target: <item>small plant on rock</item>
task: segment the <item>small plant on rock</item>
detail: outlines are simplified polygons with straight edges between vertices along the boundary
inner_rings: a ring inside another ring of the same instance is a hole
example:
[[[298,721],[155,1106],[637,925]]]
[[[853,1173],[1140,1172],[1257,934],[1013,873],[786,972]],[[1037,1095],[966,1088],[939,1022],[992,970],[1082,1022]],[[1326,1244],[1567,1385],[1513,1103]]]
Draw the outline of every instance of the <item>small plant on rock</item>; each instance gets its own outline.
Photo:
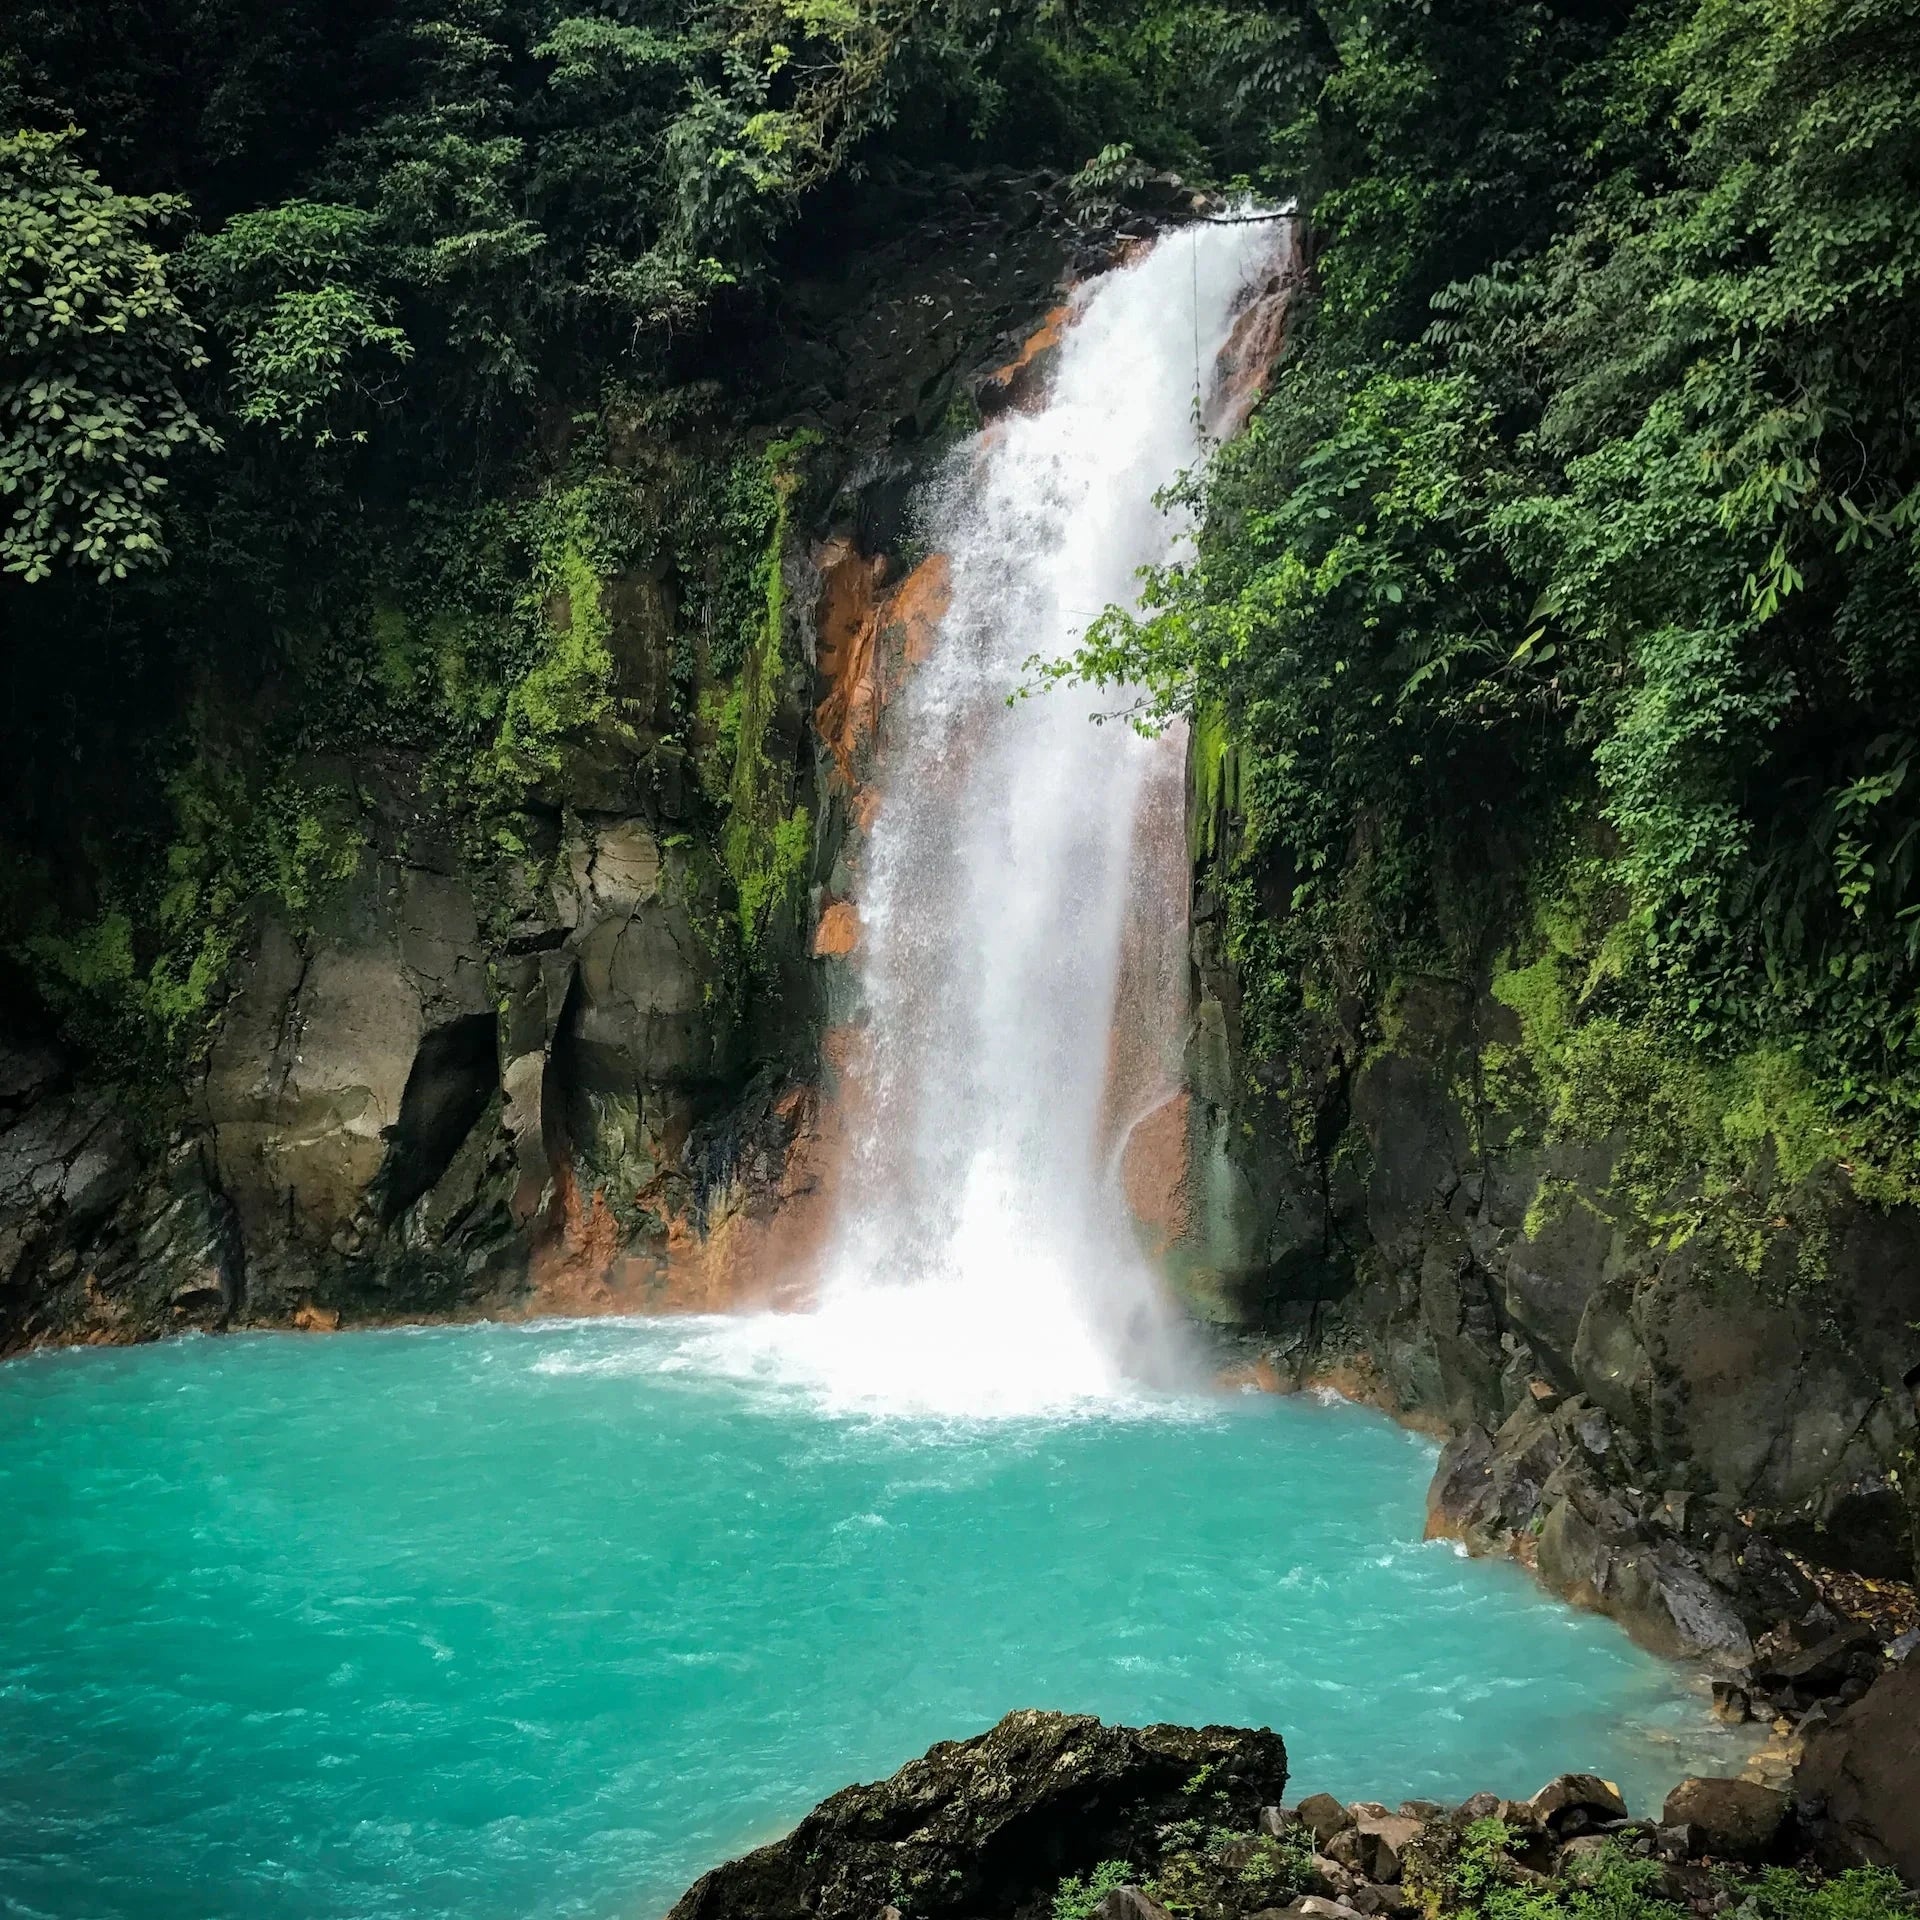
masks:
[[[1060,1883],[1051,1907],[1051,1920],[1092,1920],[1107,1894],[1134,1881],[1135,1871],[1124,1859],[1099,1862],[1086,1876],[1069,1876]]]

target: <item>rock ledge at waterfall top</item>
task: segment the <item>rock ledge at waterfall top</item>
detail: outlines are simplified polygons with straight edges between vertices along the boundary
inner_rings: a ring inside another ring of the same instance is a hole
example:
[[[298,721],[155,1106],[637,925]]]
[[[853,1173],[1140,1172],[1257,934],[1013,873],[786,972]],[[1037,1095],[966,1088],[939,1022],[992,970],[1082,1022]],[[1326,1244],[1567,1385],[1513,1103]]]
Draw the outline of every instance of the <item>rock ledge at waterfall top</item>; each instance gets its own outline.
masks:
[[[1054,1920],[1066,1912],[1084,1920],[1402,1920],[1479,1911],[1487,1886],[1540,1895],[1542,1920],[1596,1881],[1604,1912],[1711,1915],[1740,1906],[1744,1881],[1772,1866],[1793,1869],[1803,1890],[1863,1866],[1920,1874],[1920,1809],[1887,1797],[1878,1829],[1864,1817],[1858,1793],[1843,1810],[1812,1789],[1789,1794],[1743,1780],[1692,1777],[1674,1788],[1656,1818],[1635,1818],[1611,1784],[1587,1773],[1561,1774],[1524,1802],[1480,1792],[1456,1807],[1430,1801],[1343,1804],[1321,1792],[1287,1803],[1288,1765],[1281,1737],[1265,1729],[1106,1726],[1090,1716],[1024,1710],[970,1740],[940,1743],[885,1781],[846,1787],[821,1803],[785,1837],[706,1873],[674,1906],[668,1920]],[[1849,1884],[1850,1913],[1890,1920],[1915,1909],[1891,1877]],[[1887,1679],[1920,1681],[1920,1666]]]

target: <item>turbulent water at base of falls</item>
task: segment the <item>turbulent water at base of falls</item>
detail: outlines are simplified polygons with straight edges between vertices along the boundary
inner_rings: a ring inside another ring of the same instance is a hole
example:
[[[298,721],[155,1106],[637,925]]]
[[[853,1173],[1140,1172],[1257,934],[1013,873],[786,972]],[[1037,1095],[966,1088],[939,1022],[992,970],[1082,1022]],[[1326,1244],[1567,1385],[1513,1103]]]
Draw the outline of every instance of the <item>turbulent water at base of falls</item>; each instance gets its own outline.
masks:
[[[959,451],[925,503],[924,535],[950,561],[951,599],[932,652],[889,717],[880,802],[859,881],[867,1028],[840,1223],[813,1313],[723,1335],[752,1366],[806,1373],[830,1401],[970,1414],[1026,1412],[1190,1383],[1195,1368],[1120,1199],[1116,1147],[1127,1123],[1171,1091],[1186,989],[1181,739],[1092,721],[1129,701],[1124,690],[1077,688],[1010,700],[1040,660],[1066,656],[1105,607],[1134,602],[1139,568],[1174,556],[1187,529],[1155,496],[1202,456],[1205,429],[1236,423],[1255,291],[1272,286],[1286,225],[1250,222],[1185,228],[1078,291],[1044,408],[1002,417]]]

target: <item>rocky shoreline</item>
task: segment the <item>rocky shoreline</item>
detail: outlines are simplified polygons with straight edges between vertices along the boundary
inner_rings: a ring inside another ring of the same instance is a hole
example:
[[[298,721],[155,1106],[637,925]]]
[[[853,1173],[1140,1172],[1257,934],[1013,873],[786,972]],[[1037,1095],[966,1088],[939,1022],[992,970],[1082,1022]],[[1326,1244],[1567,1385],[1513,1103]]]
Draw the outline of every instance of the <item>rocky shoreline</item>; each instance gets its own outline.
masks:
[[[1724,1497],[1643,1487],[1645,1460],[1630,1435],[1582,1393],[1563,1395],[1542,1377],[1529,1380],[1514,1411],[1495,1427],[1471,1420],[1456,1428],[1398,1404],[1364,1347],[1351,1346],[1327,1363],[1336,1336],[1322,1335],[1325,1345],[1257,1348],[1252,1359],[1223,1374],[1224,1383],[1276,1392],[1322,1391],[1375,1408],[1445,1442],[1427,1495],[1427,1537],[1457,1540],[1475,1555],[1505,1555],[1521,1562],[1556,1598],[1616,1619],[1638,1643],[1661,1656],[1694,1663],[1709,1677],[1715,1715],[1731,1725],[1754,1723],[1768,1732],[1748,1769],[1753,1780],[1778,1787],[1790,1778],[1810,1746],[1888,1673],[1920,1655],[1920,1602],[1911,1583],[1818,1566],[1792,1553]]]
[[[1920,1663],[1907,1662],[1839,1717],[1788,1792],[1745,1780],[1690,1777],[1670,1792],[1657,1817],[1636,1817],[1613,1785],[1591,1774],[1565,1773],[1522,1802],[1482,1792],[1453,1807],[1429,1800],[1341,1803],[1323,1792],[1292,1800],[1285,1743],[1268,1729],[1106,1726],[1092,1717],[1020,1710],[975,1739],[941,1743],[885,1781],[841,1789],[805,1816],[787,1836],[706,1873],[675,1905],[668,1920],[1254,1920],[1443,1920],[1481,1913],[1507,1920],[1669,1920],[1734,1912],[1746,1920],[1879,1920],[1918,1910],[1900,1878],[1920,1882]],[[1843,1757],[1845,1723],[1865,1715]]]

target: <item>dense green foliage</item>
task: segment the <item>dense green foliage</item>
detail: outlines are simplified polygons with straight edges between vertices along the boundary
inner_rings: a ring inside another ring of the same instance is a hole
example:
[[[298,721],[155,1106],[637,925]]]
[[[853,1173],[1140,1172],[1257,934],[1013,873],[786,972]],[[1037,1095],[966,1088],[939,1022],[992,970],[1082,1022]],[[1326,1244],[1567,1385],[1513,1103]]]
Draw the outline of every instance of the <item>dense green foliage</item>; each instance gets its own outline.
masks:
[[[767,926],[798,899],[813,847],[790,753],[769,731],[796,664],[781,636],[789,500],[811,455],[732,384],[728,348],[776,289],[787,259],[838,245],[832,193],[863,175],[1010,160],[1071,166],[1125,138],[1203,165],[1209,141],[1257,145],[1259,84],[1293,32],[1245,2],[1000,6],[984,0],[607,0],[274,0],[26,0],[0,29],[0,598],[6,684],[0,960],[14,1004],[32,999],[105,1064],[164,1089],[202,1042],[258,912],[309,922],[375,831],[356,772],[382,753],[411,766],[502,925],[539,885],[580,768],[619,764],[692,808],[682,824],[726,900],[702,906],[720,976],[751,993]]]
[[[1148,713],[1195,715],[1214,791],[1226,754],[1244,826],[1226,882],[1260,1052],[1281,1062],[1322,1007],[1356,1008],[1364,1040],[1412,974],[1481,978],[1504,946],[1523,970],[1575,919],[1569,1017],[1528,1031],[1534,1072],[1562,1130],[1592,1137],[1713,1063],[1764,1060],[1764,1112],[1736,1146],[1846,1161],[1895,1193],[1912,1187],[1920,1125],[1920,788],[1913,771],[1920,692],[1920,395],[1915,389],[1920,235],[1920,12],[1906,0],[1543,0],[1521,5],[1322,7],[1323,55],[1292,69],[1264,177],[1301,197],[1315,248],[1286,360],[1251,430],[1190,487],[1206,523],[1197,558],[1150,581],[1146,616],[1103,621],[1080,669],[1148,688]],[[1572,1059],[1584,1027],[1608,1036]]]
[[[158,496],[164,491],[164,465],[184,443],[218,444],[181,398],[176,376],[205,363],[195,327],[174,293],[147,227],[182,208],[173,197],[116,195],[73,159],[71,135],[20,130],[0,136],[0,285],[0,390],[6,397],[4,438],[0,438],[0,489],[11,509],[0,537],[0,566],[33,582],[64,560],[86,564],[110,580],[162,553]]]
[[[1519,1838],[1493,1817],[1456,1830],[1429,1825],[1412,1854],[1406,1885],[1430,1920],[1680,1920],[1691,1908],[1668,1888],[1662,1865],[1613,1845],[1604,1846],[1544,1884],[1513,1871],[1512,1860]],[[1902,1920],[1914,1910],[1913,1894],[1890,1872],[1859,1868],[1829,1877],[1780,1866],[1756,1871],[1729,1866],[1716,1870],[1730,1907],[1755,1920]]]
[[[861,177],[1002,159],[1057,165],[1095,207],[1157,164],[1299,200],[1306,239],[1287,355],[1251,428],[1187,488],[1204,521],[1195,559],[1149,582],[1146,617],[1102,622],[1081,665],[1194,720],[1201,840],[1217,852],[1260,1076],[1273,1085],[1390,1031],[1400,986],[1421,973],[1489,982],[1520,1032],[1493,1066],[1503,1107],[1577,1136],[1659,1112],[1663,1149],[1627,1171],[1648,1220],[1679,1237],[1730,1196],[1737,1239],[1823,1166],[1890,1196],[1913,1189],[1920,1124],[1920,815],[1914,287],[1920,227],[1920,11],[1907,0],[1594,0],[1251,4],[1251,0],[611,0],[591,11],[548,0],[117,0],[85,10],[30,0],[0,41],[2,303],[9,955],[94,1047],[163,1075],[202,1031],[252,912],[312,913],[365,829],[338,770],[370,747],[414,754],[506,913],[547,846],[535,817],[581,756],[617,749],[663,780],[682,764],[736,924],[741,970],[804,872],[811,826],[767,730],[778,692],[787,494],[806,466],[730,391],[726,348],[797,257],[834,243],[837,195]],[[667,685],[636,690],[635,649],[668,659]]]

